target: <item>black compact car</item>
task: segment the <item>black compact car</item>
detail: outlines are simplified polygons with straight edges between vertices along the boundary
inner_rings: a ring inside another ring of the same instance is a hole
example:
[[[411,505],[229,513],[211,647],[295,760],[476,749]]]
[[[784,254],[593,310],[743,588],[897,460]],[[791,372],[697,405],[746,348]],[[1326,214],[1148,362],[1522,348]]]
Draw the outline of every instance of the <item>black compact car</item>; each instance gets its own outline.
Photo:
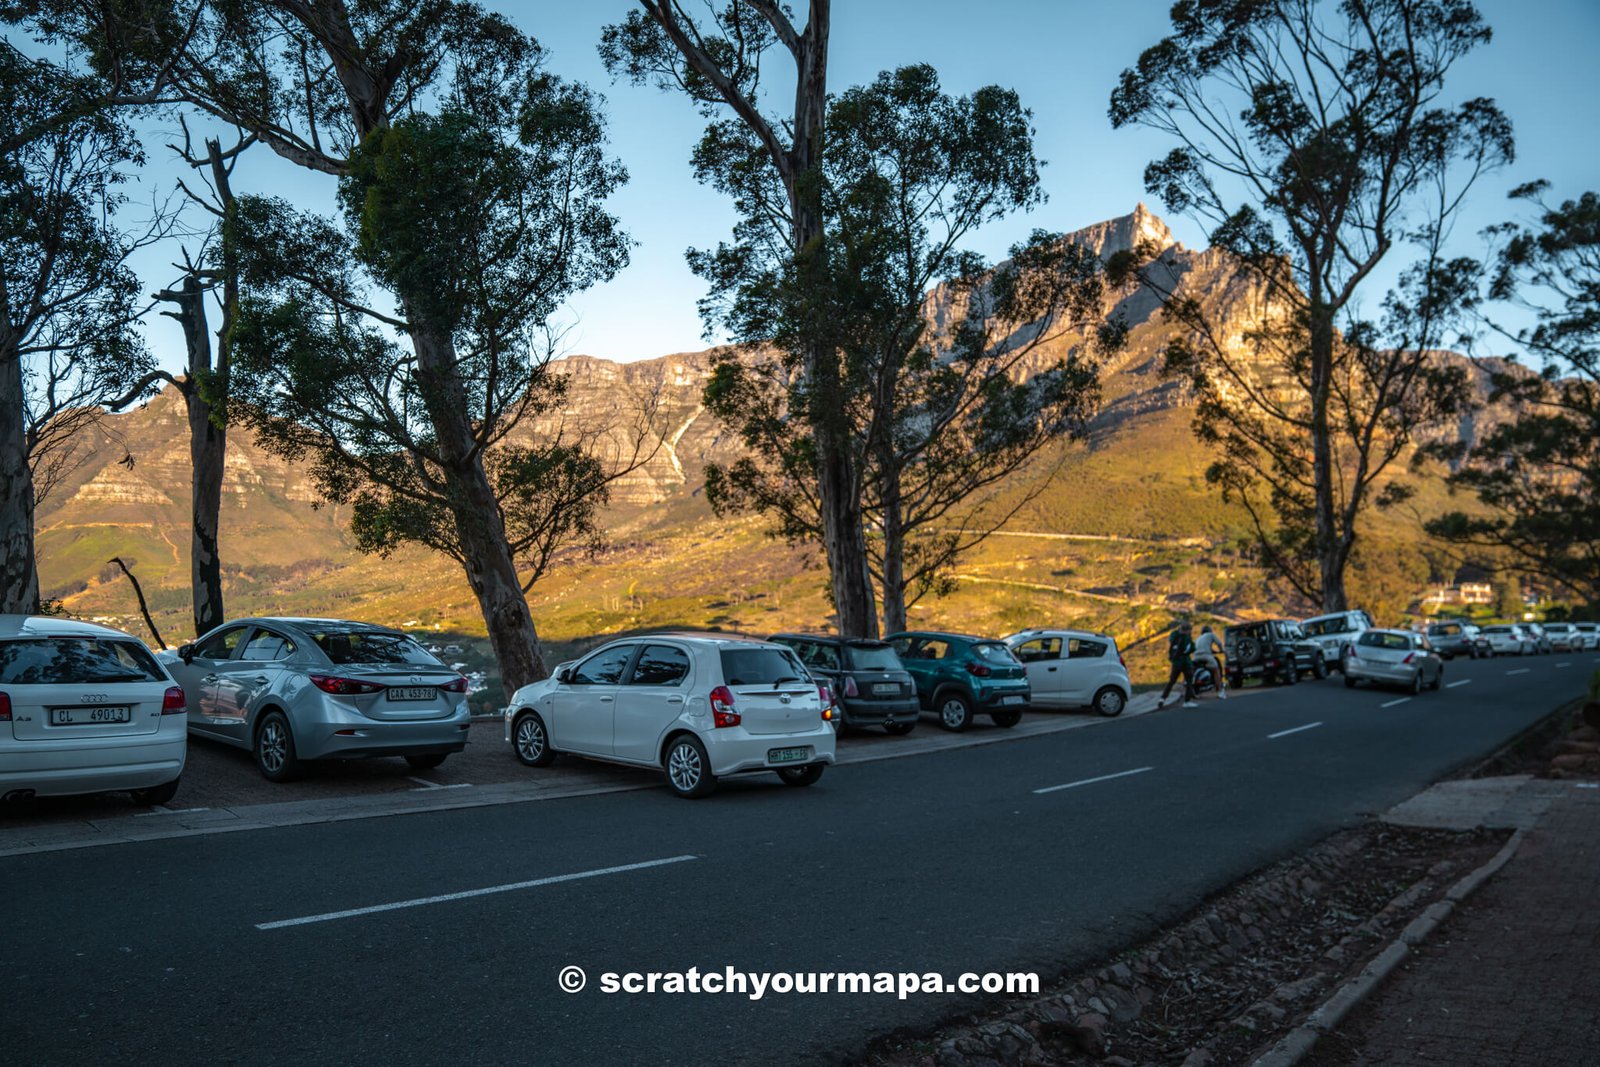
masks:
[[[1329,668],[1320,645],[1306,636],[1296,621],[1284,619],[1276,619],[1231,626],[1225,630],[1224,643],[1230,686],[1241,687],[1247,679],[1258,678],[1265,682],[1293,685],[1305,673],[1320,679],[1328,677]]]
[[[779,633],[769,639],[792,648],[815,679],[830,688],[839,711],[841,727],[881,726],[889,733],[899,735],[910,733],[919,720],[919,701],[912,676],[905,669],[893,648],[886,642],[801,633]]]

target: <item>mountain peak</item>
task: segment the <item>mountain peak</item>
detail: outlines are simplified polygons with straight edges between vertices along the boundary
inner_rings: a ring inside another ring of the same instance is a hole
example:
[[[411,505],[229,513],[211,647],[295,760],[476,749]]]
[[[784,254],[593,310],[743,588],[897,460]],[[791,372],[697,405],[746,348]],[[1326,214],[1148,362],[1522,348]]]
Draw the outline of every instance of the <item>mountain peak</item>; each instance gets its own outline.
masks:
[[[1158,249],[1163,251],[1175,244],[1170,228],[1140,201],[1132,213],[1098,223],[1066,235],[1067,242],[1087,246],[1103,259],[1117,252],[1130,250],[1143,242],[1154,242]]]

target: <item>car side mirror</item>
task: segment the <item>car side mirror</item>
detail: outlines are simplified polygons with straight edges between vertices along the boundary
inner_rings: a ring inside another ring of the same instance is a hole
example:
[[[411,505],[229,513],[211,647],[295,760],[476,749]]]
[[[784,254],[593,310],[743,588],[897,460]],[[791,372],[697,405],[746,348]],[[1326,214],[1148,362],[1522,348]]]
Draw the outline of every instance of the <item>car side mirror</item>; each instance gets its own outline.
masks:
[[[182,659],[185,664],[192,664],[195,652],[195,648],[193,643],[184,643],[178,647],[177,652],[178,656]]]
[[[556,679],[558,683],[569,684],[572,678],[572,672],[570,668],[561,668],[556,675]]]

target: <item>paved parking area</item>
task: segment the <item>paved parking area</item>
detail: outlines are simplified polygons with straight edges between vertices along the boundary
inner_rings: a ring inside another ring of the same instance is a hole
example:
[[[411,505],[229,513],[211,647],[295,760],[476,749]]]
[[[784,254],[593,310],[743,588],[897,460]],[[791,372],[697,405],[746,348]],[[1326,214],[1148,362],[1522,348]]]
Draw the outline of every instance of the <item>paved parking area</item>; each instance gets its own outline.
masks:
[[[474,721],[466,750],[434,769],[419,772],[400,758],[307,763],[304,777],[289,783],[271,783],[259,774],[249,753],[214,741],[191,737],[182,786],[171,803],[153,808],[135,804],[126,794],[42,799],[22,805],[0,806],[0,856],[141,840],[374,817],[663,787],[659,773],[564,757],[548,768],[531,769],[517,761],[504,741],[501,719]],[[1034,712],[1012,729],[1000,729],[984,717],[960,735],[942,730],[928,714],[912,735],[894,738],[878,730],[851,731],[839,743],[839,763],[860,763],[1015,740],[1116,721],[1085,713]],[[1123,718],[1154,710],[1155,694],[1136,695]]]

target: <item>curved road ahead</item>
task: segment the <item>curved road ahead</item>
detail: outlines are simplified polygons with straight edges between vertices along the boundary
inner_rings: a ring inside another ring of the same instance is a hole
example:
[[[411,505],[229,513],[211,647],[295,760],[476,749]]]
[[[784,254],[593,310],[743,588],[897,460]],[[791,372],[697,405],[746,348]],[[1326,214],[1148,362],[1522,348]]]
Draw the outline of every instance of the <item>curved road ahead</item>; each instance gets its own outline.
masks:
[[[1046,982],[1150,933],[1241,876],[1396,803],[1499,745],[1583,689],[1594,655],[1450,663],[1447,690],[1418,697],[1344,687],[1335,679],[1053,734],[833,769],[816,788],[791,791],[769,778],[730,782],[708,802],[684,803],[662,789],[16,856],[0,861],[6,895],[0,969],[10,980],[0,1010],[10,1062],[524,1062],[548,1064],[834,1062],[895,1027],[925,1026],[985,1002],[981,995],[818,995],[602,994],[600,972],[711,970],[921,972],[1037,971]],[[588,988],[570,995],[557,988],[557,972],[572,964],[589,972]]]

